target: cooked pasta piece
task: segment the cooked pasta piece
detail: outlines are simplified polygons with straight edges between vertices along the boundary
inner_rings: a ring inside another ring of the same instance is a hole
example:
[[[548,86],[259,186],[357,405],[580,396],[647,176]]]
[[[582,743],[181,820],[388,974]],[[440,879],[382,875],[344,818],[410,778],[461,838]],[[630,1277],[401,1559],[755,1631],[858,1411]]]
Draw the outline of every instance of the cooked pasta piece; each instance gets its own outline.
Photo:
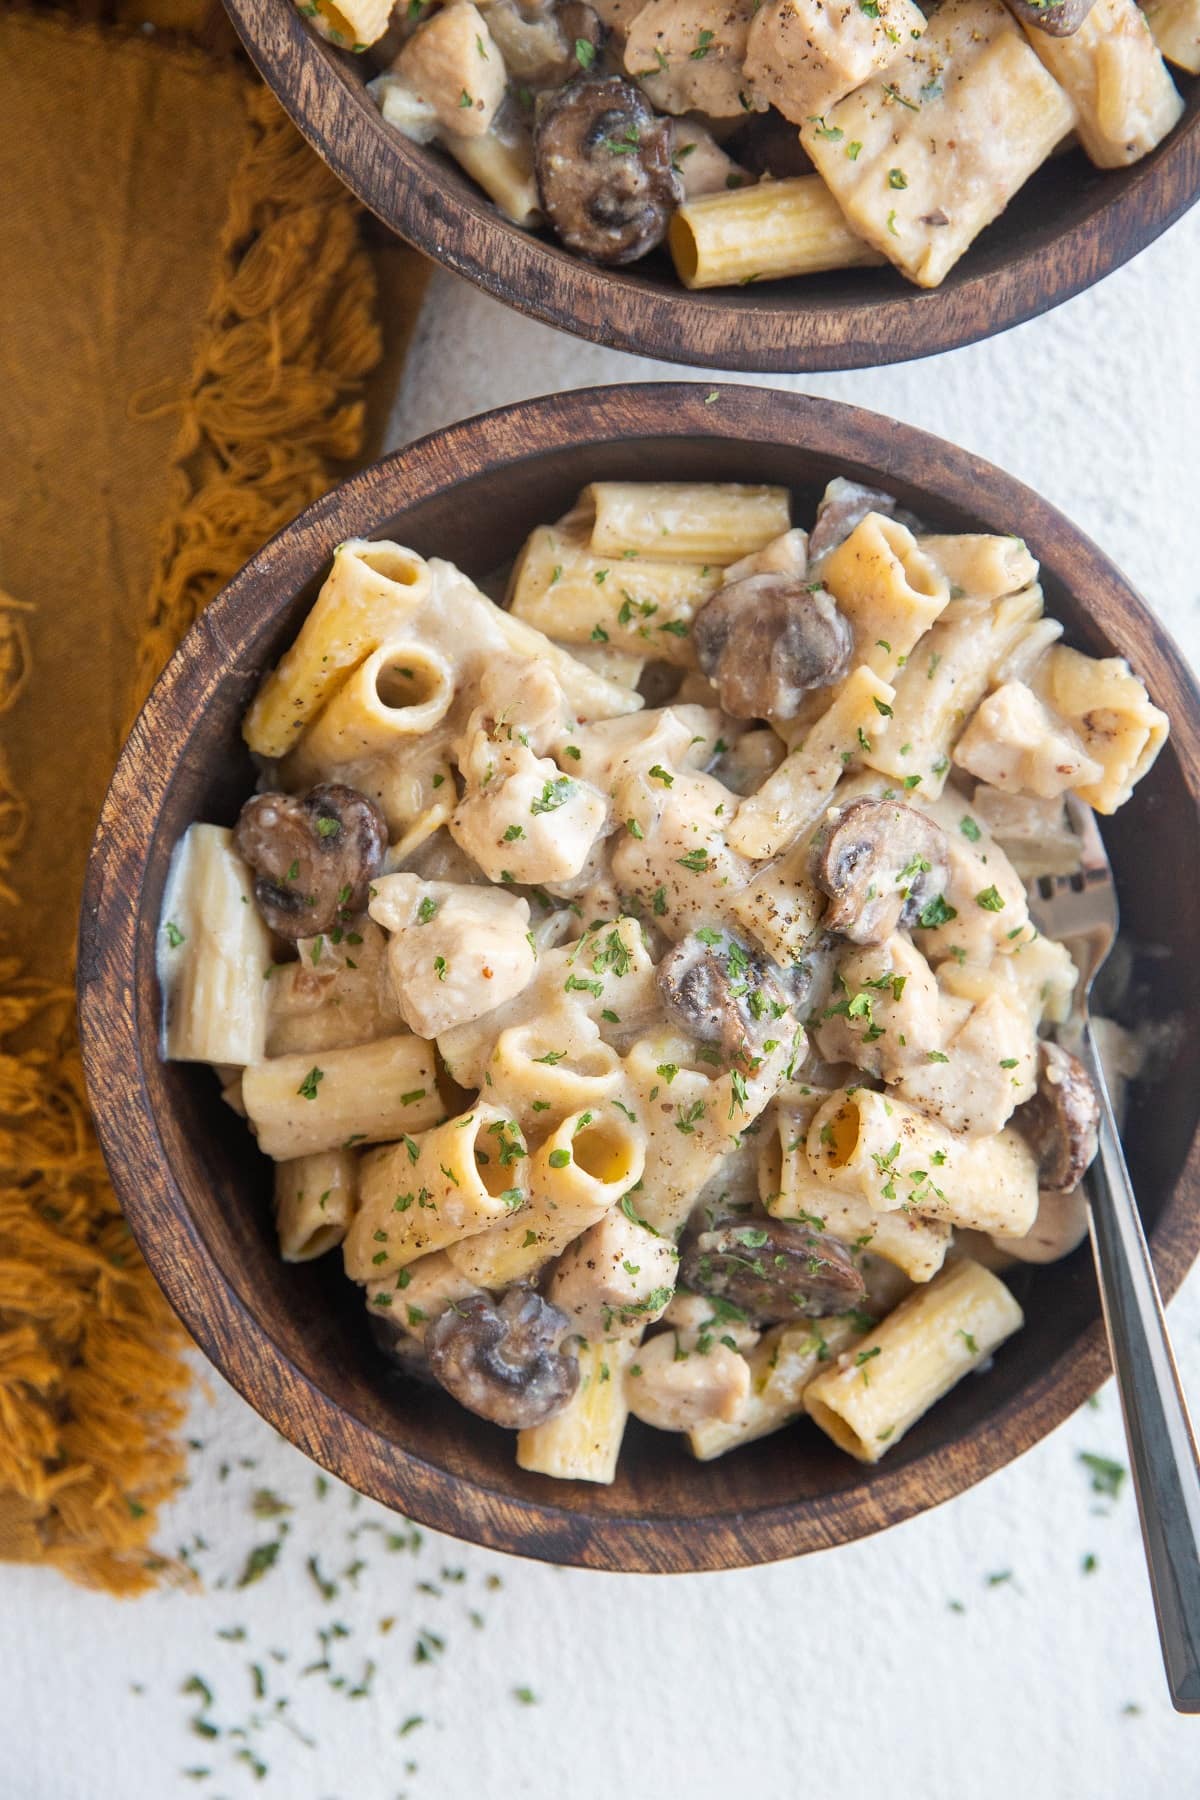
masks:
[[[496,1289],[528,1277],[566,1249],[571,1242],[599,1220],[641,1179],[645,1157],[641,1136],[617,1110],[609,1107],[601,1118],[588,1109],[568,1116],[531,1156],[528,1178],[529,1203],[517,1217],[448,1247],[451,1262],[481,1286]]]
[[[163,899],[157,963],[163,992],[165,1053],[170,1059],[237,1065],[255,1063],[264,1056],[267,1026],[267,977],[271,960],[270,937],[254,904],[250,872],[234,849],[231,831],[199,823],[189,827],[173,854]]]
[[[629,1414],[627,1374],[638,1352],[640,1330],[632,1335],[617,1336],[579,1346],[580,1382],[574,1398],[562,1412],[545,1423],[517,1432],[516,1462],[521,1469],[558,1478],[609,1484],[614,1480],[620,1448]]]
[[[805,1390],[832,1359],[861,1340],[862,1331],[850,1318],[836,1317],[775,1326],[765,1333],[757,1345],[745,1354],[750,1376],[747,1394],[732,1419],[710,1418],[693,1425],[688,1432],[690,1446],[698,1461],[710,1461],[730,1451],[776,1431],[803,1414]]]
[[[835,199],[819,176],[802,175],[690,198],[673,214],[668,230],[668,244],[678,277],[689,290],[752,283],[837,269],[877,265],[886,259],[849,226]]]
[[[1171,131],[1183,113],[1183,102],[1165,66],[1148,23],[1135,0],[1093,0],[1076,32],[1061,37],[1029,26],[1026,33],[1039,58],[1075,104],[1077,134],[1090,159],[1101,168],[1123,167],[1148,153]]]
[[[441,1250],[516,1213],[528,1201],[527,1149],[516,1122],[495,1106],[479,1102],[471,1111],[417,1136],[405,1135],[398,1144],[364,1154],[360,1165],[359,1210],[345,1245],[346,1273],[360,1282],[386,1275],[433,1251]]]
[[[950,599],[949,583],[910,531],[899,521],[871,511],[826,558],[821,567],[821,579],[854,630],[856,659],[885,681],[896,682],[915,645],[941,615]]]
[[[866,666],[859,667],[847,678],[837,698],[810,728],[807,735],[757,791],[743,800],[726,834],[733,849],[750,858],[760,861],[786,850],[803,831],[814,826],[829,803],[840,778],[849,763],[867,755],[863,746],[885,736],[892,719],[896,691]]]
[[[342,1242],[351,1223],[356,1205],[356,1159],[351,1151],[337,1150],[307,1156],[275,1165],[275,1213],[281,1256],[285,1262],[301,1262],[315,1259]]]
[[[803,1390],[804,1406],[810,1417],[841,1448],[861,1462],[875,1463],[962,1377],[985,1363],[1005,1340],[1024,1323],[1021,1309],[1005,1285],[979,1264],[964,1257],[951,1263],[925,1287],[918,1288],[853,1349],[840,1352],[835,1366],[824,1371]]]
[[[241,1097],[261,1151],[279,1162],[360,1143],[377,1143],[427,1128],[443,1111],[431,1044],[405,1034],[320,1052],[320,1063],[313,1063],[311,1052],[284,1054],[247,1067],[243,1076]]]
[[[592,552],[604,556],[648,555],[671,562],[728,564],[762,549],[790,528],[790,497],[786,488],[729,483],[664,482],[630,483],[601,480],[583,489],[577,513],[582,525],[590,523]]]
[[[1148,0],[1144,13],[1154,38],[1163,56],[1192,75],[1200,74],[1200,3],[1196,0]]]
[[[1022,1236],[1036,1217],[1038,1194],[1036,1161],[1024,1140],[1014,1129],[976,1138],[954,1132],[912,1106],[869,1089],[836,1091],[814,1116],[807,1139],[809,1163],[816,1177],[834,1189],[859,1196],[878,1212],[908,1211],[958,1226]]]
[[[512,615],[570,645],[598,645],[689,667],[695,665],[689,628],[696,613],[721,583],[721,570],[715,562],[667,560],[656,544],[649,553],[620,556],[594,548],[573,514],[569,524],[538,528],[530,534],[514,566],[508,593]]]

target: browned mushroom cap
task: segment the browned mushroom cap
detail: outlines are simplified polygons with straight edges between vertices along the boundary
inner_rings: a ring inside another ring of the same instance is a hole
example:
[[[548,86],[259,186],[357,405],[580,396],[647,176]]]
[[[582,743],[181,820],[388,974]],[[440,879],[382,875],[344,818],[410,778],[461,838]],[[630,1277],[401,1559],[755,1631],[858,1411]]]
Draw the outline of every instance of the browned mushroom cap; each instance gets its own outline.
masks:
[[[944,892],[949,872],[947,845],[940,827],[928,816],[898,801],[854,800],[819,833],[813,850],[813,878],[830,900],[821,922],[824,928],[861,945],[880,944],[898,928],[916,925],[925,907]]]
[[[516,1284],[497,1302],[482,1294],[454,1303],[429,1328],[424,1339],[430,1368],[436,1380],[464,1406],[483,1418],[513,1430],[536,1426],[564,1409],[579,1386],[579,1361],[557,1348],[569,1322],[564,1314],[529,1287]]]
[[[595,51],[601,48],[607,35],[604,25],[595,10],[584,0],[566,0],[565,4],[559,5],[557,13],[558,21],[567,43],[570,60],[573,67],[579,67],[576,46],[581,42],[588,45]]]
[[[659,993],[666,1015],[686,1033],[704,1042],[719,1042],[726,1061],[753,1062],[766,1038],[780,1035],[778,1021],[801,1000],[811,977],[804,964],[785,973],[760,953],[749,949],[727,934],[706,928],[681,940],[663,958],[655,972]]]
[[[1095,0],[1006,0],[1009,9],[1018,22],[1056,37],[1066,37],[1076,33],[1092,9]]]
[[[671,165],[670,121],[657,117],[637,87],[619,77],[577,80],[560,89],[539,96],[534,135],[535,167],[542,206],[559,238],[572,249],[602,264],[625,264],[642,257],[663,240],[671,213],[683,197],[682,185]]]
[[[681,1284],[694,1291],[721,1299],[741,1310],[753,1322],[763,1324],[843,1312],[857,1305],[865,1295],[865,1282],[846,1245],[815,1226],[776,1219],[758,1219],[701,1234],[684,1252],[680,1273]]]
[[[1053,1042],[1042,1040],[1039,1044],[1039,1086],[1033,1098],[1018,1108],[1013,1117],[1038,1159],[1039,1187],[1043,1192],[1066,1193],[1077,1186],[1096,1154],[1100,1104],[1088,1073],[1080,1061]]]
[[[294,940],[321,934],[366,907],[370,881],[379,873],[387,843],[386,821],[373,801],[353,788],[337,784],[321,784],[300,796],[271,792],[253,796],[243,808],[235,830],[235,848],[256,875],[254,890],[259,909],[267,925],[282,937]]]
[[[725,585],[703,607],[693,622],[692,635],[700,666],[717,687],[723,709],[737,718],[794,718],[807,691],[833,683],[846,671],[853,649],[853,633],[830,593],[781,574],[766,573],[748,576]]]

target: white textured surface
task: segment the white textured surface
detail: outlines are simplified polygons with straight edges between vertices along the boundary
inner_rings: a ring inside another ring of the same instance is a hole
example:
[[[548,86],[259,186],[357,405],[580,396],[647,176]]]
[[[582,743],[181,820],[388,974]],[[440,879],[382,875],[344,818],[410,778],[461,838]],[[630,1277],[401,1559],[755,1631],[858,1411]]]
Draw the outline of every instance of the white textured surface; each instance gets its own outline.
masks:
[[[163,1546],[191,1545],[207,1587],[119,1606],[28,1568],[0,1570],[0,1800],[160,1800],[164,1795],[278,1795],[290,1800],[509,1800],[599,1800],[651,1791],[664,1800],[786,1800],[810,1794],[888,1795],[888,1800],[1127,1800],[1188,1800],[1200,1790],[1200,1723],[1175,1718],[1165,1697],[1132,1495],[1098,1502],[1078,1452],[1125,1457],[1112,1387],[1047,1442],[960,1500],[869,1542],[773,1568],[717,1576],[659,1579],[569,1573],[498,1557],[425,1534],[418,1550],[386,1548],[395,1520],[334,1484],[320,1497],[312,1468],[215,1378],[195,1403],[193,1480],[166,1523]],[[855,402],[925,427],[1004,465],[1059,504],[1131,574],[1194,663],[1200,660],[1200,573],[1194,555],[1200,371],[1193,326],[1200,281],[1200,215],[1097,290],[1002,339],[929,362],[852,375],[778,380],[776,384]],[[446,276],[436,278],[392,429],[395,443],[487,407],[558,387],[689,374],[588,347],[517,318]],[[261,1485],[293,1506],[277,1566],[244,1592],[234,1587],[249,1549],[277,1532],[249,1509]],[[1191,1394],[1200,1398],[1200,1279],[1193,1277],[1171,1311],[1176,1341]],[[277,1697],[314,1745],[267,1721],[250,1738],[270,1773],[256,1779],[229,1730],[269,1716]],[[214,1690],[219,1739],[193,1733],[197,1699],[179,1690],[196,1673]],[[316,1634],[338,1620],[350,1633],[333,1642],[334,1675],[301,1671],[322,1656]],[[304,1565],[313,1552],[339,1592],[326,1602]],[[412,1660],[422,1627],[445,1640],[427,1663]],[[368,1696],[351,1697],[369,1659],[378,1664]],[[269,1697],[256,1703],[249,1664],[261,1664]],[[242,1625],[244,1643],[216,1635]]]

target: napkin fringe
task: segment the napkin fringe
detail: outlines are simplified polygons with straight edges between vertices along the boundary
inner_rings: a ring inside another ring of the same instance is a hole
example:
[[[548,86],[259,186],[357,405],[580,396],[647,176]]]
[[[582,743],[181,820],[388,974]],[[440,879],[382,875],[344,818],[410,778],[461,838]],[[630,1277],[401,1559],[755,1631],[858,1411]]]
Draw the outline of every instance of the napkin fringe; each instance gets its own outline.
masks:
[[[140,1593],[164,1575],[187,1579],[183,1564],[150,1549],[160,1509],[184,1481],[184,1452],[179,1440],[190,1380],[186,1336],[151,1277],[121,1214],[90,1122],[70,989],[25,976],[10,957],[0,961],[0,1558],[47,1562],[79,1582],[117,1594]],[[211,597],[271,535],[329,487],[342,463],[362,454],[365,425],[364,379],[382,355],[375,273],[357,234],[359,207],[304,144],[268,92],[247,92],[249,141],[232,183],[216,287],[186,392],[172,471],[172,501],[162,534],[135,666],[130,720],[181,637]],[[0,716],[27,686],[33,662],[21,603],[0,596]],[[28,809],[0,752],[0,894],[14,901]]]

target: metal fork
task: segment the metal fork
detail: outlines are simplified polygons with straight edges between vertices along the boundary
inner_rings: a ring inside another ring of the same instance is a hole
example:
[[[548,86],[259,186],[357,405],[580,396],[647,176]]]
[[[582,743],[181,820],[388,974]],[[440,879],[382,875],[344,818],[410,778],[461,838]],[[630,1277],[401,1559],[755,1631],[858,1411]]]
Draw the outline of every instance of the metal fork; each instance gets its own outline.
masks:
[[[1164,1661],[1173,1705],[1181,1712],[1200,1713],[1200,1472],[1196,1445],[1165,1322],[1163,1308],[1089,1017],[1092,983],[1112,948],[1118,926],[1118,906],[1112,872],[1091,808],[1072,797],[1067,801],[1071,822],[1081,846],[1080,872],[1040,883],[1043,893],[1031,895],[1030,910],[1040,931],[1068,946],[1081,973],[1071,1014],[1058,1039],[1084,1063],[1100,1100],[1099,1151],[1087,1180],[1089,1225],[1108,1340],[1121,1404]]]

